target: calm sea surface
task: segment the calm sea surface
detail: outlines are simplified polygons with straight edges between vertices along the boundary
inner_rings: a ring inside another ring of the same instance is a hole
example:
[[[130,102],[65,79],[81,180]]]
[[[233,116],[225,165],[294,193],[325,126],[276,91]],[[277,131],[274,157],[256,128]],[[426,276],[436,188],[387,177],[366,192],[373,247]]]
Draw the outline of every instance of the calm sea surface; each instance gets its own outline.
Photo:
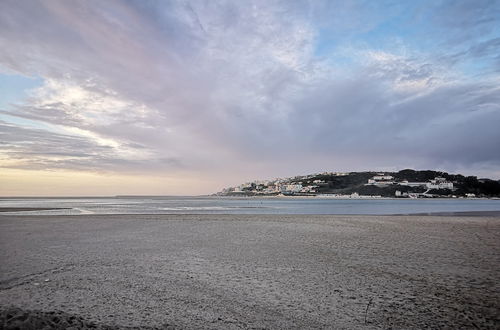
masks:
[[[489,211],[500,211],[500,200],[474,199],[340,199],[318,198],[250,198],[196,197],[114,197],[112,198],[0,198],[0,207],[16,207],[65,208],[69,209],[21,212],[15,212],[15,214],[60,215],[99,214],[239,214],[370,214],[376,215],[442,212]]]

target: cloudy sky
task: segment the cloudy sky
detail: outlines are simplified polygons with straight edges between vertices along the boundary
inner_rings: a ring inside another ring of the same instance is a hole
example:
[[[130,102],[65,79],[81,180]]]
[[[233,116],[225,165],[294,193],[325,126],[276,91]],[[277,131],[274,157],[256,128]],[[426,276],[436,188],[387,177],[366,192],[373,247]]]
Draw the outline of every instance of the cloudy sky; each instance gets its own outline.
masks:
[[[477,0],[423,1],[274,0],[252,1],[155,1],[1,0],[0,5],[0,195],[204,194],[252,179],[263,179],[326,171],[436,169],[465,174],[500,178],[500,1]]]

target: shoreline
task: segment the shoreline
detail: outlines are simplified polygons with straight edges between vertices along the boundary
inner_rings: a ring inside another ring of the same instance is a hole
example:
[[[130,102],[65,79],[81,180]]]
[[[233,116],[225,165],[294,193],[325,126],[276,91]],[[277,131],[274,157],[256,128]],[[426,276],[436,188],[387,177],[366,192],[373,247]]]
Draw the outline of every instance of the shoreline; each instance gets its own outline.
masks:
[[[359,197],[349,197],[349,195],[341,196],[331,196],[327,195],[317,196],[318,195],[310,196],[289,195],[275,196],[268,196],[262,195],[264,196],[205,196],[208,197],[218,198],[239,199],[246,199],[250,198],[259,199],[324,199],[347,200],[500,200],[500,197],[434,197],[418,198],[396,197],[386,197],[380,196],[362,195]]]
[[[225,196],[213,194],[211,195],[198,195],[186,196],[164,195],[136,195],[96,196],[12,196],[0,196],[0,202],[3,200],[16,200],[65,199],[73,200],[78,199],[129,199],[133,198],[170,199],[180,198],[195,199],[250,199],[248,198],[257,199],[301,199],[335,199],[352,200],[357,199],[364,200],[379,199],[402,200],[476,200],[500,200],[500,197],[432,197],[423,198],[389,197],[366,195],[362,195],[358,197],[350,197],[350,195],[334,196],[334,194],[316,195],[232,195]]]
[[[500,210],[496,211],[469,211],[447,212],[433,212],[413,213],[393,214],[390,216],[431,216],[454,217],[500,217]]]
[[[427,212],[405,213],[370,214],[354,214],[350,213],[346,214],[337,213],[333,214],[329,213],[278,213],[218,213],[179,213],[181,212],[174,213],[91,213],[69,214],[17,214],[17,212],[22,212],[60,210],[71,210],[75,208],[36,208],[24,207],[13,208],[9,207],[5,208],[0,207],[0,216],[35,217],[44,217],[48,216],[59,217],[63,217],[106,216],[300,216],[304,217],[325,216],[381,217],[409,216],[436,217],[500,217],[500,210],[470,211],[449,211]]]

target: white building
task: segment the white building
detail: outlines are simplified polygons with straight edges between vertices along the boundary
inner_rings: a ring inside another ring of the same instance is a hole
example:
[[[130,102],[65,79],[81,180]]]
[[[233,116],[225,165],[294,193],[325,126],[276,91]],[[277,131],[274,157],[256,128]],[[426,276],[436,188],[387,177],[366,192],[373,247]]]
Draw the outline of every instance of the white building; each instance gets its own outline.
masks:
[[[369,185],[382,186],[394,184],[394,180],[393,176],[388,175],[384,175],[383,173],[378,174],[380,175],[375,176],[370,179],[368,179],[368,183],[365,185]]]
[[[296,193],[301,192],[301,191],[303,187],[301,184],[289,184],[285,185],[281,185],[280,187],[280,191],[283,193]]]
[[[262,191],[265,193],[271,194],[274,193],[279,192],[279,188],[277,186],[271,185],[273,186],[269,186]]]
[[[427,183],[425,182],[409,182],[406,180],[403,181],[398,183],[400,185],[412,187],[425,186],[427,186]]]
[[[318,186],[306,186],[302,188],[300,192],[305,193],[312,193],[316,192],[316,188],[318,188]]]
[[[429,181],[426,185],[427,188],[430,189],[448,189],[453,190],[453,183],[448,181],[446,181],[446,179],[441,177],[437,177],[434,179]]]

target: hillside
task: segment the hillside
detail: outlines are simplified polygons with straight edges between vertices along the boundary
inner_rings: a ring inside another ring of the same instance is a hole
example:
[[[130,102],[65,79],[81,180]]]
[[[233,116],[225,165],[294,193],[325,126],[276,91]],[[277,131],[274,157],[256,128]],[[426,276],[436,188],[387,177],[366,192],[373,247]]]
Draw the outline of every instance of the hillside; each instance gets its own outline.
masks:
[[[224,196],[293,195],[299,196],[332,195],[351,195],[393,197],[500,197],[500,181],[488,179],[479,179],[474,176],[465,176],[458,174],[451,174],[444,172],[428,170],[419,171],[410,169],[405,169],[398,172],[351,172],[347,173],[329,172],[271,180],[256,181],[242,184],[236,187],[227,188],[217,194]]]

